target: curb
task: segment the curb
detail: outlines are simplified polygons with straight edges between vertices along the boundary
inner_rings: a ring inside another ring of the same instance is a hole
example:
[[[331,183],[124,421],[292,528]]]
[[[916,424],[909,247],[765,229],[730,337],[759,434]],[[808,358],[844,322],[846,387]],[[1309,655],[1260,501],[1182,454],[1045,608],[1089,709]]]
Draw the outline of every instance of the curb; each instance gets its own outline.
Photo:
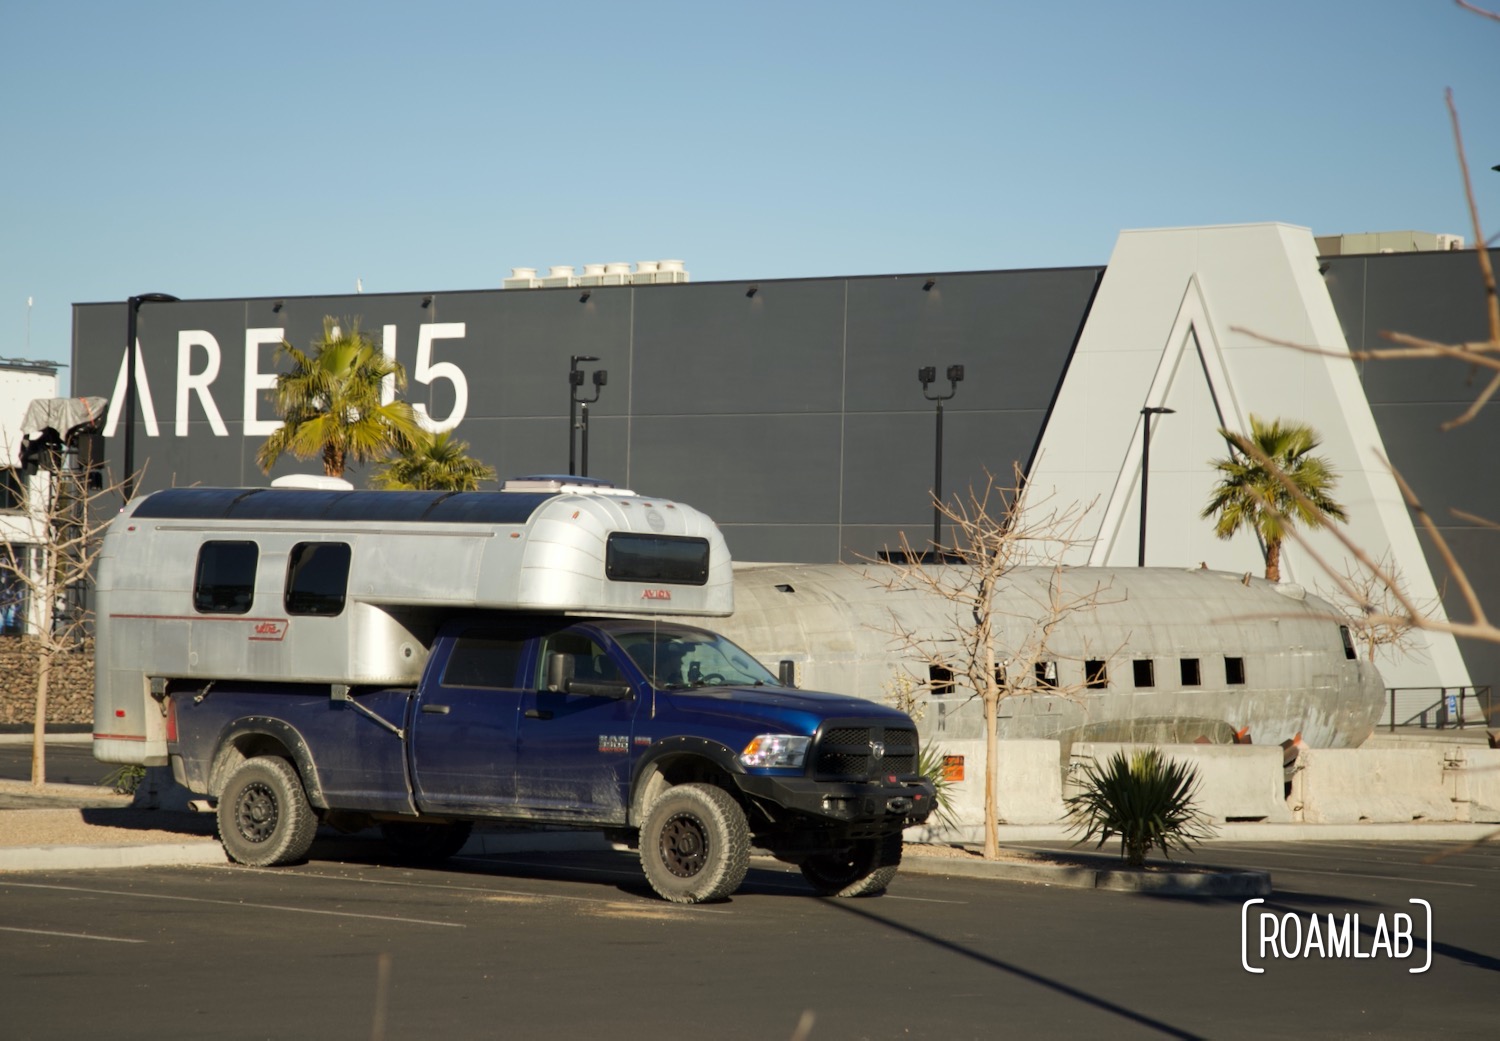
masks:
[[[45,743],[49,745],[57,744],[70,745],[87,745],[92,743],[93,739],[92,733],[60,733],[49,731],[45,737]],[[0,732],[0,745],[31,745],[34,740],[34,735],[29,731],[24,733],[14,732]]]
[[[1049,885],[1072,888],[1197,897],[1266,896],[1272,893],[1271,876],[1266,872],[1206,868],[1161,872],[1135,872],[1112,866],[1065,865],[958,858],[924,857],[919,855],[903,858],[899,872],[923,875],[952,876]]]
[[[1473,841],[1500,832],[1500,823],[1413,820],[1396,822],[1374,822],[1368,821],[1333,823],[1287,822],[1215,823],[1213,836],[1194,844],[1211,847],[1216,843],[1273,843],[1307,841]],[[1039,842],[1078,842],[1078,833],[1065,824],[1037,824],[1033,825],[999,825],[998,838],[1001,846]],[[943,844],[974,841],[968,835],[959,835],[952,838],[935,837],[931,840]]]
[[[221,845],[216,842],[199,842],[190,843],[151,844],[128,846],[73,846],[21,847],[0,849],[0,872],[201,865],[222,865],[228,862]]]

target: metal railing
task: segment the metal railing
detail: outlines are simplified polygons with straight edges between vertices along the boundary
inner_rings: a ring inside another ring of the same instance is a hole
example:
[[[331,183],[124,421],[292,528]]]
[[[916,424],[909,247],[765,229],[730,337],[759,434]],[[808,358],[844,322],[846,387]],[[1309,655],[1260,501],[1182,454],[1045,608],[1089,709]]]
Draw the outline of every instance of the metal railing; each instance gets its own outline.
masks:
[[[1386,725],[1390,731],[1399,726],[1415,726],[1425,729],[1461,729],[1467,727],[1500,727],[1500,709],[1490,685],[1479,686],[1387,688]]]

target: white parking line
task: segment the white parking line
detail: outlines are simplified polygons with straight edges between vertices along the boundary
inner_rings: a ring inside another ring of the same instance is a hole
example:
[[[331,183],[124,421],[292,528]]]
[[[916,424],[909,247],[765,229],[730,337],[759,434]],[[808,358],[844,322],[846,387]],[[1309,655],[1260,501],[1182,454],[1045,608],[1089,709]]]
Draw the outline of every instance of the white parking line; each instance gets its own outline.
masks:
[[[140,939],[120,938],[68,932],[0,926],[0,931],[14,933],[109,942],[138,944],[148,942]]]
[[[1341,878],[1358,878],[1388,881],[1397,881],[1430,885],[1472,888],[1478,887],[1476,883],[1468,883],[1436,880],[1432,879],[1338,871],[1324,871],[1294,867],[1271,869],[1274,876],[1289,875],[1314,875]]]
[[[1254,857],[1272,857],[1302,859],[1312,859],[1324,861],[1335,860],[1343,860],[1361,864],[1369,864],[1373,861],[1389,864],[1393,866],[1419,866],[1437,868],[1446,871],[1487,871],[1492,869],[1487,864],[1473,865],[1446,863],[1434,863],[1428,864],[1419,859],[1414,861],[1409,857],[1390,857],[1384,858],[1365,856],[1346,855],[1341,857],[1324,854],[1285,850],[1269,850],[1262,847],[1227,847],[1230,851],[1242,853]],[[1382,849],[1378,849],[1373,852],[1387,852]],[[1299,847],[1307,844],[1299,842]]]
[[[387,915],[378,915],[349,912],[302,908],[280,905],[258,904],[239,901],[87,888],[83,887],[22,883],[0,880],[0,886],[69,892],[194,903],[263,910],[273,910],[295,913],[427,925],[452,928],[466,928],[465,924]]]
[[[349,882],[376,885],[430,889],[446,892],[468,893],[489,896],[508,896],[614,905],[619,902],[618,898],[604,899],[553,893],[417,882],[404,880],[361,878],[284,869],[239,869],[252,870],[283,877],[288,876],[302,878]],[[643,899],[638,902],[644,907],[658,907],[685,912],[716,914],[729,914],[734,912],[697,905],[678,905],[652,899]],[[579,868],[569,867],[569,872],[586,870]]]

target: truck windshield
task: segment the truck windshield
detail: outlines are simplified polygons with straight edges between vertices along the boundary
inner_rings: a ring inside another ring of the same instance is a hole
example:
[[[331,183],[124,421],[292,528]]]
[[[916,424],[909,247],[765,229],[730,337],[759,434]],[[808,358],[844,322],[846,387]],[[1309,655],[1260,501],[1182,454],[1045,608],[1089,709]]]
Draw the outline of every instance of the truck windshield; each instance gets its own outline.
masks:
[[[615,634],[618,642],[653,685],[661,689],[676,689],[706,686],[756,686],[777,684],[776,678],[747,652],[723,637],[705,631],[661,628],[657,630],[629,631]]]

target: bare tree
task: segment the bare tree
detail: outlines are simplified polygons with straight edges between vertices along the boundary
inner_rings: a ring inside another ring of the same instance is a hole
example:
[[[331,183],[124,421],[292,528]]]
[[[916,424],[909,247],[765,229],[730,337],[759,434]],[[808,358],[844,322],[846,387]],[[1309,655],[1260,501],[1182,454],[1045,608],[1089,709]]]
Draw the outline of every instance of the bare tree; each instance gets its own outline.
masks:
[[[935,501],[936,508],[955,528],[955,546],[918,549],[902,534],[898,548],[881,560],[866,558],[865,576],[887,591],[914,591],[938,597],[952,605],[951,625],[944,632],[923,634],[893,619],[889,633],[925,667],[927,685],[962,683],[982,702],[985,730],[984,857],[998,857],[997,803],[993,775],[998,755],[998,709],[1004,698],[1034,694],[1078,698],[1088,682],[1064,683],[1049,643],[1059,625],[1072,615],[1098,606],[1107,586],[1070,587],[1060,560],[1069,547],[1081,541],[1077,531],[1089,508],[1073,504],[1057,510],[1047,498],[1030,501],[1024,513],[1021,508],[1021,473],[1016,470],[1014,487],[1001,487],[987,471],[985,484],[949,502]]]
[[[1354,637],[1364,648],[1366,658],[1373,663],[1382,647],[1390,654],[1399,656],[1420,654],[1421,650],[1412,625],[1401,617],[1400,601],[1378,576],[1355,563],[1347,561],[1337,580],[1330,587],[1320,583],[1315,587],[1318,595],[1331,603],[1343,613]],[[1396,588],[1406,590],[1402,572],[1391,551],[1387,551],[1374,559],[1378,572],[1390,576]],[[1436,610],[1437,600],[1417,604],[1424,614]],[[1353,595],[1346,593],[1345,588],[1352,590]]]
[[[29,605],[23,638],[29,641],[37,659],[31,783],[38,788],[45,785],[45,732],[52,672],[56,657],[84,645],[91,629],[85,593],[108,520],[116,513],[124,482],[102,481],[100,471],[91,472],[69,466],[61,449],[47,449],[43,468],[23,484],[26,500],[19,530],[6,542],[0,564]]]

